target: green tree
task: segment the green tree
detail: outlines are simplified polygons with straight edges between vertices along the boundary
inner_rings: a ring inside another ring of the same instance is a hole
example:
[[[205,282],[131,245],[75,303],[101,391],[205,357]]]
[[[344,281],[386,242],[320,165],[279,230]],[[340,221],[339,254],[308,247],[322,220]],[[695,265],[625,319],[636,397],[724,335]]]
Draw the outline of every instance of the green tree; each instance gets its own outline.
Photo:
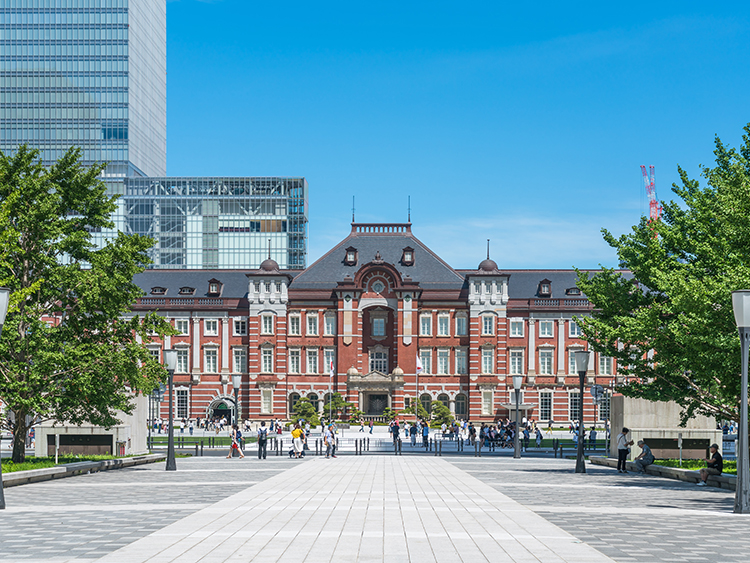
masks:
[[[384,416],[388,422],[392,421],[396,418],[397,414],[396,410],[395,412],[391,407],[386,407],[383,411],[383,418]]]
[[[302,397],[295,403],[294,408],[295,411],[292,417],[292,422],[296,424],[301,419],[311,424],[311,426],[316,426],[320,424],[320,419],[314,406],[307,397]]]
[[[430,417],[427,411],[420,402],[412,400],[410,405],[402,410],[400,414],[408,414],[415,415],[415,409],[414,405],[417,405],[417,418],[424,420],[428,420]]]
[[[341,417],[345,416],[348,410],[354,407],[354,404],[346,401],[340,393],[335,392],[324,405],[323,412],[323,419],[330,422],[329,413],[330,412],[333,420],[336,420],[340,413]]]
[[[435,427],[441,427],[444,422],[448,426],[453,422],[454,418],[449,408],[440,401],[431,401],[432,418],[431,425]]]
[[[715,138],[716,167],[702,167],[703,187],[679,167],[681,184],[672,186],[680,201],[666,202],[661,220],[652,222],[643,217],[630,233],[617,237],[603,229],[604,240],[616,250],[622,266],[632,271],[632,276],[619,270],[605,269],[598,273],[578,271],[578,284],[595,307],[593,314],[580,320],[585,338],[595,350],[617,359],[620,373],[638,378],[619,388],[625,395],[659,401],[673,400],[681,405],[683,422],[696,413],[738,421],[739,399],[740,346],[731,303],[731,291],[750,287],[750,128],[748,124],[739,150],[728,147]]]
[[[105,196],[105,185],[97,178],[103,166],[84,168],[80,163],[80,149],[71,149],[49,169],[40,163],[39,151],[23,146],[12,157],[0,153],[0,284],[11,289],[10,307],[0,342],[0,399],[7,408],[2,424],[13,432],[13,462],[23,462],[25,455],[24,441],[30,422],[53,419],[79,424],[86,422],[107,427],[117,424],[117,411],[133,412],[132,393],[149,392],[167,376],[165,370],[152,358],[138,337],[147,343],[153,334],[173,333],[168,324],[155,315],[122,317],[142,292],[132,281],[135,274],[143,270],[152,240],[144,237],[119,235],[102,249],[93,249],[90,232],[113,226],[108,217],[115,209],[115,198]]]

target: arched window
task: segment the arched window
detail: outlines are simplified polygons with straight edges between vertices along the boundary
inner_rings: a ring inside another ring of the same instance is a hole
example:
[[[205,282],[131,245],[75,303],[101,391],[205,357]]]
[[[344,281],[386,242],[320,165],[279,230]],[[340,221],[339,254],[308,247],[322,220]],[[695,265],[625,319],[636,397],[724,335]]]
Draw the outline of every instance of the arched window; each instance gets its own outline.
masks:
[[[449,405],[449,398],[447,394],[439,394],[437,398],[437,400],[441,402],[444,406],[448,407]]]
[[[467,414],[467,397],[463,394],[457,394],[455,401],[455,414],[457,418],[466,418]]]
[[[307,396],[308,400],[310,401],[314,408],[316,412],[319,410],[319,398],[317,394],[313,393],[309,393]]]
[[[295,412],[295,406],[298,401],[299,401],[300,397],[301,396],[297,393],[291,393],[289,396],[289,410],[290,414],[294,414]]]
[[[420,396],[420,401],[422,405],[422,407],[427,411],[428,415],[431,411],[431,403],[432,399],[430,395],[428,394],[424,394]]]

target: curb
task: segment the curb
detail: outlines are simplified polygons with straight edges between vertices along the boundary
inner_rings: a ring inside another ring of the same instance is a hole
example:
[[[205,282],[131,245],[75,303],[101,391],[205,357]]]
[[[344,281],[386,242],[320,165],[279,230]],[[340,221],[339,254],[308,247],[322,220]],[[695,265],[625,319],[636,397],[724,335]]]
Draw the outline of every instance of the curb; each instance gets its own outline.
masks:
[[[660,477],[692,483],[697,483],[699,480],[699,471],[667,467],[653,464],[646,467],[646,473],[653,476]],[[709,476],[706,485],[732,491],[736,490],[736,476],[723,474],[715,476]],[[595,457],[589,457],[590,463],[613,468],[617,468],[617,460],[613,458]],[[638,472],[635,462],[628,461],[625,466],[629,471]]]
[[[99,461],[85,461],[66,464],[55,467],[29,470],[2,474],[2,483],[4,488],[68,477],[95,472],[117,469],[162,461],[166,459],[166,454],[149,454],[139,456]]]

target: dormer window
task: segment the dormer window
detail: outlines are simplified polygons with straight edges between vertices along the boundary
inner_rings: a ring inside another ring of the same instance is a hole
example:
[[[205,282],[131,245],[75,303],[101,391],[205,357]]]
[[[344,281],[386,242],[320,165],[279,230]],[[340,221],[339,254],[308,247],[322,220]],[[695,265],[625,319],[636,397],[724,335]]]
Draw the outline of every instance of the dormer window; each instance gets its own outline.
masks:
[[[566,294],[568,295],[575,296],[579,296],[581,295],[581,291],[578,287],[574,287],[566,290]]]
[[[218,279],[214,279],[209,280],[208,293],[209,296],[219,296],[222,288],[222,284]]]
[[[195,288],[189,287],[181,287],[179,290],[179,294],[182,295],[194,295],[195,291]]]
[[[345,252],[345,256],[344,263],[347,265],[352,266],[356,265],[358,260],[358,256],[357,249],[353,247],[348,247]]]
[[[167,289],[163,287],[152,287],[151,290],[151,294],[154,295],[165,295],[167,291]]]
[[[539,287],[539,296],[544,297],[550,297],[551,293],[551,280],[545,279],[540,282]]]
[[[402,257],[401,261],[404,266],[410,266],[414,264],[414,249],[410,247],[407,247],[403,249]]]

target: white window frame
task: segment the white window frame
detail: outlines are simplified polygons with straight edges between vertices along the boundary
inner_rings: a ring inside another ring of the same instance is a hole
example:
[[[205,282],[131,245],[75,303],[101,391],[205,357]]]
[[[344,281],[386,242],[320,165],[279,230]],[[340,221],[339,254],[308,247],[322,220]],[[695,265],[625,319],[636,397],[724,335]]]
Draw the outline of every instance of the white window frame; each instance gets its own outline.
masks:
[[[274,335],[274,315],[265,313],[261,315],[261,328],[260,335]]]
[[[232,361],[233,373],[243,373],[247,372],[247,351],[243,348],[233,348]]]
[[[554,374],[554,349],[550,348],[540,348],[538,353],[539,369],[539,375],[545,375],[549,376]]]
[[[320,373],[320,367],[319,348],[307,348],[305,353],[306,365],[306,374],[311,375],[316,375]]]
[[[538,402],[539,407],[538,410],[538,416],[539,420],[553,420],[553,405],[554,407],[553,398],[553,393],[550,391],[539,391]],[[549,409],[548,417],[543,416],[543,398],[548,398],[549,402],[548,411]]]
[[[515,405],[516,403],[516,393],[518,393],[519,399],[519,404],[524,404],[524,390],[520,390],[516,391],[513,387],[508,390],[509,394],[509,400],[510,404]]]
[[[438,316],[437,323],[437,336],[442,337],[446,337],[450,336],[450,316],[442,314]]]
[[[179,331],[179,336],[189,336],[190,319],[179,318],[181,319],[175,319],[175,329]]]
[[[493,374],[495,371],[494,366],[495,356],[495,352],[493,348],[481,348],[481,374]]]
[[[273,389],[261,389],[261,414],[273,414]]]
[[[247,321],[244,319],[236,319],[236,317],[233,321],[233,336],[243,336],[247,335]]]
[[[375,317],[371,319],[372,325],[372,337],[386,337],[386,319],[382,317]]]
[[[495,317],[492,315],[481,315],[482,329],[482,336],[493,336],[495,333]]]
[[[204,348],[204,373],[210,373],[212,374],[219,373],[219,359],[218,348]],[[211,360],[208,358],[212,358]]]
[[[468,316],[465,314],[461,314],[455,316],[455,336],[464,336],[468,335]]]
[[[177,363],[175,373],[182,373],[180,374],[188,373],[189,369],[189,349],[185,348],[177,349]]]
[[[605,392],[601,399],[600,403],[597,406],[597,412],[598,420],[605,421],[611,418],[611,402],[610,395]],[[606,417],[603,416],[603,412],[606,413]]]
[[[511,318],[509,323],[510,325],[510,337],[517,337],[524,338],[525,329],[524,331],[525,322],[523,318]]]
[[[554,338],[554,320],[538,320],[539,330],[539,338]]]
[[[324,315],[324,336],[336,336],[336,318],[335,314],[328,313]]]
[[[289,349],[289,367],[288,372],[292,374],[301,374],[301,350],[297,348]]]
[[[570,391],[568,397],[568,413],[570,421],[577,421],[579,416],[580,401],[574,406],[574,401],[575,397],[578,397],[578,401],[582,400],[578,391]]]
[[[607,356],[599,354],[599,375],[609,376],[613,375],[613,366],[614,362],[612,357]]]
[[[301,317],[299,314],[289,315],[289,335],[294,336],[301,336]]]
[[[432,315],[424,314],[426,315],[420,315],[420,323],[419,327],[420,331],[420,336],[432,336]]]
[[[509,375],[524,375],[524,350],[509,350]]]
[[[437,350],[437,375],[445,375],[449,374],[450,366],[450,350],[448,349],[441,348]]]
[[[179,419],[184,418],[188,418],[189,414],[189,390],[186,388],[175,388],[175,412],[174,416]]]
[[[271,348],[261,348],[261,373],[273,373],[274,367],[274,361],[273,354],[274,350]]]
[[[432,350],[425,348],[419,351],[422,364],[422,375],[432,375]]]
[[[580,325],[574,320],[569,320],[569,338],[580,338],[581,334],[582,334]]]
[[[571,375],[577,375],[577,368],[576,364],[575,355],[576,349],[568,349],[568,373]]]
[[[388,350],[380,348],[369,350],[368,361],[369,370],[387,374],[389,373],[389,354]]]
[[[218,336],[219,332],[218,327],[219,323],[218,319],[204,319],[204,336]]]
[[[456,348],[454,353],[455,357],[455,374],[468,374],[468,353],[467,349],[463,348]]]
[[[324,363],[322,373],[328,373],[330,376],[331,362],[333,360],[334,367],[334,371],[336,366],[335,357],[335,350],[332,348],[325,348],[323,357],[324,359]]]
[[[317,313],[308,313],[306,316],[306,336],[318,336],[318,323],[319,321]]]
[[[489,390],[482,390],[481,395],[481,412],[483,416],[489,416],[493,414],[494,406],[494,395],[493,391]]]

